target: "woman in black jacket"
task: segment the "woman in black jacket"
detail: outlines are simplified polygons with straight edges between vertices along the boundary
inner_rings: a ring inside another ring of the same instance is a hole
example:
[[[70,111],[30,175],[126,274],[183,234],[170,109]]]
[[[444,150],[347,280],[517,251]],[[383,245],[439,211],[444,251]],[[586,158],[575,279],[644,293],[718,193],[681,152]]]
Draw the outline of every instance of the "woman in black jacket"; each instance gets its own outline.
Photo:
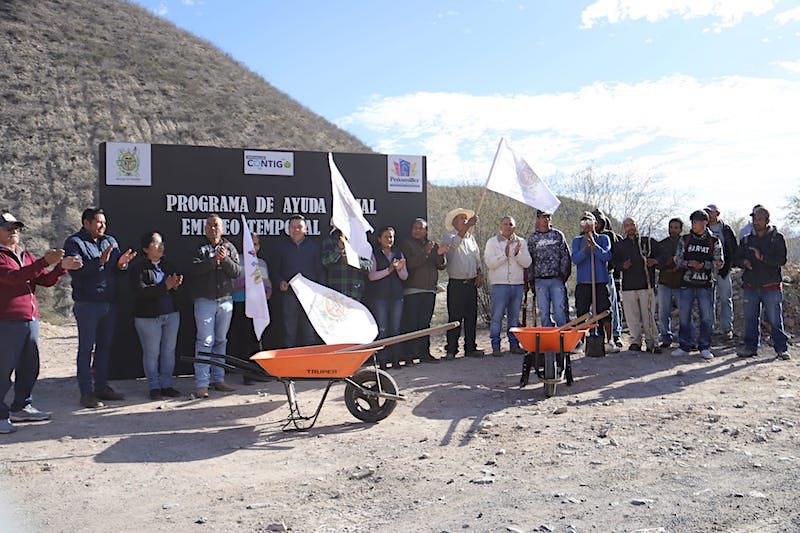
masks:
[[[164,245],[161,234],[152,230],[143,235],[141,241],[142,252],[130,267],[129,278],[135,294],[134,307],[134,322],[142,347],[144,372],[148,382],[149,395],[152,400],[161,400],[163,396],[178,397],[181,393],[172,387],[175,362],[175,351],[180,320],[173,294],[182,284],[183,278],[164,257]]]

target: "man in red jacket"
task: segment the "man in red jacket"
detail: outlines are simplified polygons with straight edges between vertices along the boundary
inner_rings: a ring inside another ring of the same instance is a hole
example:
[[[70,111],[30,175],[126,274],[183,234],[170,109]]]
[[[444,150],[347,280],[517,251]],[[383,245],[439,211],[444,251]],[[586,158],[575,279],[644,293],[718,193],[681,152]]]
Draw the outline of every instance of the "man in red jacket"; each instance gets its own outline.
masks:
[[[82,267],[79,257],[64,257],[63,249],[50,249],[38,260],[19,244],[20,230],[25,226],[8,213],[1,213],[0,219],[0,434],[16,431],[13,422],[40,421],[50,419],[50,413],[40,411],[33,406],[31,394],[39,373],[38,326],[39,311],[35,291],[37,285],[49,287],[57,283],[66,271]],[[14,400],[10,406],[3,401],[11,385],[11,374],[15,373]]]

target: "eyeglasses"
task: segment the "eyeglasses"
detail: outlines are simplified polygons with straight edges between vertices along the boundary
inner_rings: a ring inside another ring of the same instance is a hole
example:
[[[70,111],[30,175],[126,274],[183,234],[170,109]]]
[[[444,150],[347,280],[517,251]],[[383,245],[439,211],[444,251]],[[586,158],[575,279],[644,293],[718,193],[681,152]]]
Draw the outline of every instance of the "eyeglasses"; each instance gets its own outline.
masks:
[[[154,241],[150,243],[150,246],[159,249],[163,249],[164,247],[165,246],[163,242],[156,242]]]

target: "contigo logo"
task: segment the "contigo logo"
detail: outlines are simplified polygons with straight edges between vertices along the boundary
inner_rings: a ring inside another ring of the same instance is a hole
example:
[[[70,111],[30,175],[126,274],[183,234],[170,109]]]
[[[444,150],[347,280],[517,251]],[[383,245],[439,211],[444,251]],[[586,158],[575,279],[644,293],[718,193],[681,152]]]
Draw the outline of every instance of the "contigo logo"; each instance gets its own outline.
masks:
[[[293,158],[294,154],[290,152],[244,151],[244,174],[251,174],[293,176]]]

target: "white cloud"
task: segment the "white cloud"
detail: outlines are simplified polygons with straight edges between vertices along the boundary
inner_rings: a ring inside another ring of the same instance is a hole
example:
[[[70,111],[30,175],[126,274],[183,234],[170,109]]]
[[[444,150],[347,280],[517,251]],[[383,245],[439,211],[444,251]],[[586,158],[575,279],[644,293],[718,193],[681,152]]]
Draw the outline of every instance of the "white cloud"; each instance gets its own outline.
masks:
[[[787,71],[795,73],[800,74],[800,61],[778,61],[774,63]]]
[[[168,8],[165,3],[162,3],[154,10],[156,15],[163,17],[167,15],[168,13]]]
[[[679,16],[685,19],[712,17],[720,20],[713,25],[716,30],[737,25],[747,14],[760,15],[773,9],[778,0],[597,0],[583,10],[581,16],[583,29],[590,29],[596,24],[604,22],[615,24],[628,20],[645,20],[653,22],[675,16]]]
[[[792,22],[796,22],[800,21],[800,7],[797,7],[780,13],[775,16],[775,21],[782,25]]]
[[[432,182],[482,182],[486,178],[499,137],[506,136],[542,176],[568,175],[590,163],[600,170],[626,165],[643,173],[660,175],[672,186],[682,186],[702,201],[720,203],[744,213],[756,197],[777,210],[800,183],[800,108],[795,104],[800,82],[733,76],[704,81],[686,76],[674,76],[636,83],[596,83],[572,92],[548,94],[515,94],[478,96],[461,93],[419,93],[390,97],[374,97],[356,112],[336,122],[384,153],[415,153],[428,155],[428,175]]]

